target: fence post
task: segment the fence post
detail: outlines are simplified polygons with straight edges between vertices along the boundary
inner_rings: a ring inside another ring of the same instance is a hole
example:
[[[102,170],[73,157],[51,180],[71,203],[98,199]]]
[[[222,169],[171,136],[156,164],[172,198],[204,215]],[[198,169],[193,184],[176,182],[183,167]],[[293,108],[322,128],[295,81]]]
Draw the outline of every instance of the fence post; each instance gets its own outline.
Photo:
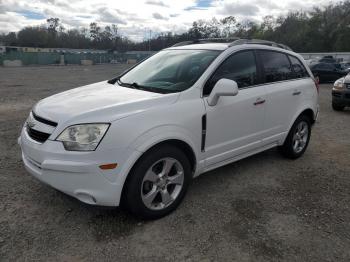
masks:
[[[65,65],[64,55],[62,53],[60,56],[60,65]]]

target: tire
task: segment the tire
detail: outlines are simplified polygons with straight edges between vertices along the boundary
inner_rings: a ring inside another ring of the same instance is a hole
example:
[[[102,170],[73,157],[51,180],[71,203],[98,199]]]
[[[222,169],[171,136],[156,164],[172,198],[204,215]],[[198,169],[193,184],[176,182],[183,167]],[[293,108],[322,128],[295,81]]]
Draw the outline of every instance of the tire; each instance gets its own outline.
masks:
[[[164,145],[152,149],[144,154],[132,169],[126,182],[126,189],[123,193],[123,206],[134,215],[142,219],[157,219],[167,215],[176,209],[181,202],[185,195],[192,175],[191,166],[189,161],[184,152],[172,145]]]
[[[302,156],[307,148],[310,140],[311,134],[311,121],[309,117],[305,115],[302,115],[297,118],[289,132],[287,137],[283,145],[279,147],[279,150],[282,154],[284,156],[291,159],[296,159]],[[305,130],[303,136],[302,134],[302,130]]]
[[[332,102],[332,106],[333,110],[338,111],[342,111],[343,110],[345,106],[340,105],[333,103]]]

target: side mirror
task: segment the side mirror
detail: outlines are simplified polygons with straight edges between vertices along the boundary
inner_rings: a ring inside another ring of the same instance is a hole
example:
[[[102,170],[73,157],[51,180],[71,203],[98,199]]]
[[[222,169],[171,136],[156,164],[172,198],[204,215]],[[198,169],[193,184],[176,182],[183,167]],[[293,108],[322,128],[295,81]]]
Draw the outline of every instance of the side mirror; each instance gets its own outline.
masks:
[[[209,105],[211,106],[215,106],[217,103],[220,96],[236,96],[238,93],[238,86],[236,82],[235,81],[223,78],[216,83],[212,91],[207,100]]]

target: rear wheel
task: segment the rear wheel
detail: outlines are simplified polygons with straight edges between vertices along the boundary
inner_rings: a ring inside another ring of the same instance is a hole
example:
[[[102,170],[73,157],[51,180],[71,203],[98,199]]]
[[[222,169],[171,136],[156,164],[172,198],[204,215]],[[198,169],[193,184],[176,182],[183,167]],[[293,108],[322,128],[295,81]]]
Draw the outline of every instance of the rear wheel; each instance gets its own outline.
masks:
[[[310,139],[311,133],[311,122],[309,118],[305,115],[300,115],[294,123],[283,145],[279,147],[280,151],[284,156],[289,158],[294,159],[298,158],[303,155],[308,145]]]
[[[332,106],[333,110],[338,111],[342,111],[345,107],[346,106],[339,105],[335,103],[332,103]]]
[[[148,152],[140,159],[132,170],[127,181],[125,195],[125,206],[130,212],[139,217],[145,219],[154,219],[162,217],[168,214],[177,208],[185,195],[191,175],[191,168],[190,163],[185,154],[179,149],[173,146],[166,145],[153,149]]]

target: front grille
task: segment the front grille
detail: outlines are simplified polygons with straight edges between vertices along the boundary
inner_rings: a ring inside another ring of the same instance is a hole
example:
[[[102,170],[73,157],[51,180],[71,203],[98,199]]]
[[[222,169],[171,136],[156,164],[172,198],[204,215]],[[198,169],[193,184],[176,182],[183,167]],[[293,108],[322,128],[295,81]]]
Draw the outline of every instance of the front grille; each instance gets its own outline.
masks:
[[[40,131],[38,131],[29,127],[28,125],[27,128],[26,126],[27,132],[29,136],[30,137],[34,140],[38,142],[43,143],[49,138],[50,134],[45,133]]]
[[[53,127],[56,127],[57,125],[57,123],[47,119],[41,117],[37,115],[32,111],[33,118],[38,121],[47,125],[49,125]]]

